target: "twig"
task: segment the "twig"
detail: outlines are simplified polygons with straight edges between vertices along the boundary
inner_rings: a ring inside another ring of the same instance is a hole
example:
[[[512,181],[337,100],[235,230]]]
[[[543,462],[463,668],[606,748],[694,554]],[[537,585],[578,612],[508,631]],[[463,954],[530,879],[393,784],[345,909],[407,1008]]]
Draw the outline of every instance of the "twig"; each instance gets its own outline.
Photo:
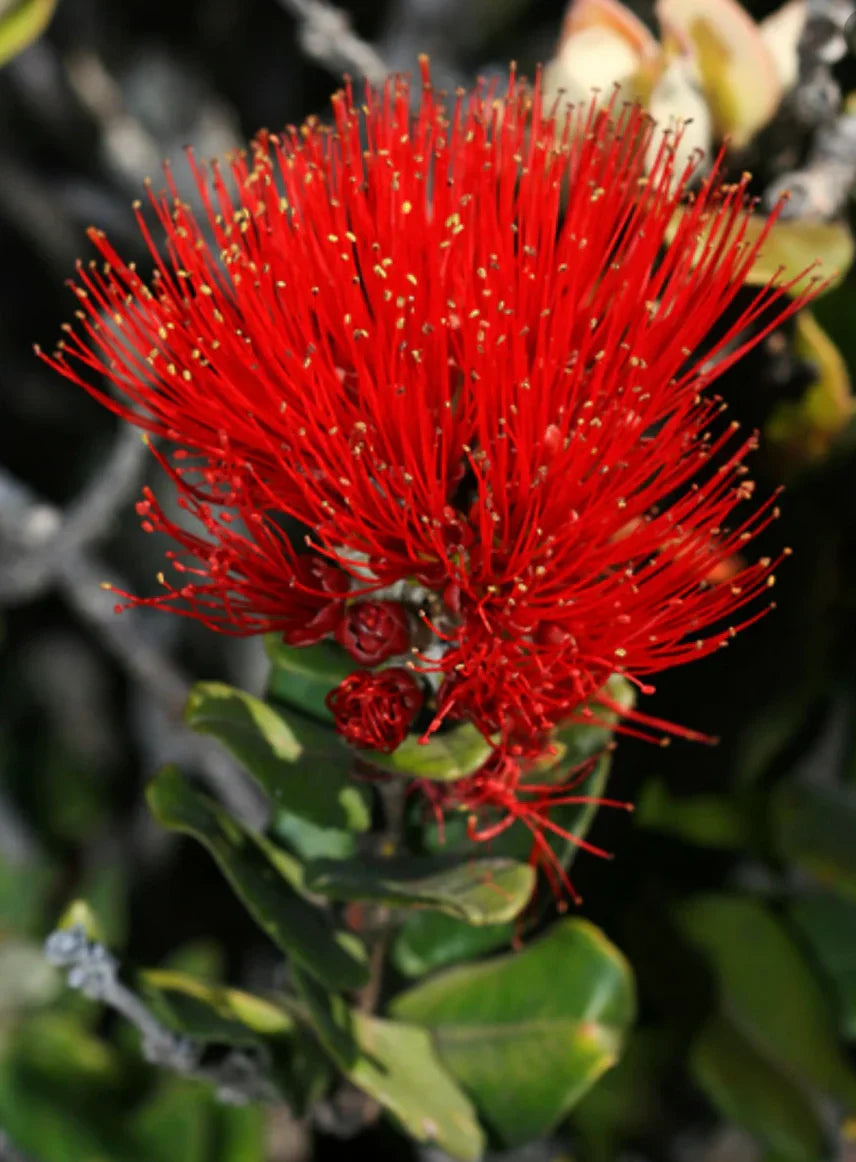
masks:
[[[209,1082],[214,1085],[218,1098],[225,1103],[239,1105],[260,1101],[273,1102],[282,1100],[282,1096],[264,1072],[268,1064],[264,1052],[232,1049],[216,1063],[205,1063],[207,1044],[175,1033],[155,1018],[138,996],[120,980],[118,963],[105,946],[88,938],[82,926],[76,925],[67,929],[58,929],[49,936],[45,944],[45,954],[50,963],[68,970],[68,985],[92,999],[111,1007],[136,1026],[141,1036],[143,1056],[151,1063],[185,1076]]]
[[[110,455],[101,470],[93,477],[63,516],[60,511],[36,499],[26,488],[9,475],[0,471],[0,536],[6,547],[0,578],[0,603],[11,604],[35,599],[51,587],[66,568],[69,561],[86,545],[106,533],[113,518],[135,493],[141,478],[145,452],[144,444],[134,430],[123,426],[120,430]]]
[[[66,276],[79,252],[80,240],[76,225],[57,203],[56,192],[50,192],[41,178],[7,150],[2,155],[3,180],[0,184],[0,216],[4,217],[15,231],[24,236],[35,252],[47,261],[58,276]]]
[[[114,612],[115,599],[101,587],[107,571],[91,556],[79,551],[69,555],[58,579],[58,588],[74,611],[95,630],[101,641],[132,679],[164,710],[167,722],[173,729],[172,737],[161,740],[174,761],[188,761],[198,766],[207,783],[227,809],[253,829],[261,828],[266,821],[268,809],[263,795],[243,772],[213,740],[196,735],[182,726],[182,715],[191,683],[179,668],[153,644],[151,638],[144,633],[137,612],[131,609],[118,617]],[[116,588],[127,589],[126,584],[116,579]]]
[[[359,77],[365,77],[373,83],[381,83],[390,72],[377,50],[353,31],[348,14],[320,0],[278,0],[279,5],[293,14],[299,22],[298,35],[300,46],[306,55],[322,64],[340,80],[343,71],[348,71]]]
[[[159,648],[145,630],[141,614],[132,610],[117,618],[114,612],[115,599],[101,588],[108,571],[86,546],[104,533],[112,517],[135,491],[142,466],[143,445],[130,429],[120,435],[105,465],[67,510],[67,516],[42,500],[10,474],[0,470],[0,605],[34,600],[53,588],[58,589],[70,607],[88,624],[135,684],[162,708],[173,735],[163,740],[174,758],[193,762],[223,804],[252,828],[262,827],[268,813],[263,797],[243,772],[209,739],[196,736],[182,726],[181,717],[191,681]],[[116,588],[127,589],[127,584],[114,577]]]
[[[419,55],[424,53],[430,56],[434,84],[451,90],[468,84],[471,79],[459,66],[456,58],[476,52],[480,47],[486,7],[470,0],[399,0],[390,9],[386,26],[379,38],[381,54],[394,72],[412,69]]]
[[[358,1008],[367,1014],[376,1011],[382,992],[384,971],[391,933],[392,910],[388,906],[380,904],[367,909],[366,926],[370,944],[369,961],[369,981],[360,991],[357,1001]],[[403,834],[407,784],[403,778],[394,777],[377,783],[383,804],[384,818],[382,831],[372,837],[372,847],[379,856],[388,857],[395,855],[400,847]]]
[[[771,184],[765,194],[765,202],[771,207],[786,190],[790,196],[783,209],[783,217],[792,218],[818,217],[832,220],[842,213],[856,181],[856,113],[843,113],[828,126],[818,130],[805,164],[799,169],[788,172]]]
[[[856,17],[852,0],[810,0],[805,24],[798,44],[799,74],[797,83],[785,96],[773,127],[780,140],[778,168],[788,168],[770,184],[764,195],[765,206],[772,208],[786,191],[790,198],[783,210],[783,217],[795,219],[805,217],[831,219],[841,214],[856,180],[856,115],[840,112],[841,92],[831,67],[848,52],[847,37]],[[807,154],[799,166],[794,169],[795,151],[806,134],[810,134]]]

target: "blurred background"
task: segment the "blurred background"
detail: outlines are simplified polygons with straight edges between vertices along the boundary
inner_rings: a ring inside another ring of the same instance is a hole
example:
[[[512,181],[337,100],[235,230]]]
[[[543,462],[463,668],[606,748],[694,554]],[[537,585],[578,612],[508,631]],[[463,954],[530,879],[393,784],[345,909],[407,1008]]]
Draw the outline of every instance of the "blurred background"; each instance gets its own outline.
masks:
[[[856,368],[856,302],[850,224],[856,159],[855,62],[848,45],[849,4],[791,4],[777,26],[755,24],[779,11],[773,3],[704,5],[709,37],[694,40],[695,3],[632,4],[666,57],[657,63],[618,7],[591,5],[577,27],[564,26],[561,0],[368,0],[332,10],[303,0],[59,0],[0,0],[0,386],[0,1160],[19,1162],[301,1162],[363,1149],[380,1158],[438,1160],[382,1123],[349,1141],[278,1109],[228,1109],[200,1083],[161,1075],[142,1061],[133,1031],[65,987],[40,945],[72,898],[88,899],[109,945],[129,964],[191,966],[199,975],[263,989],[276,971],[276,956],[200,849],[156,827],[141,791],[159,765],[178,761],[250,823],[260,821],[260,804],[242,773],[212,744],[182,727],[182,704],[191,681],[213,677],[259,692],[266,672],[261,642],[220,639],[191,622],[136,610],[116,617],[103,580],[138,593],[153,592],[163,546],[141,534],[133,504],[151,469],[138,435],[118,431],[109,413],[37,361],[32,344],[52,348],[76,305],[63,282],[90,253],[83,231],[97,223],[125,255],[144,262],[130,205],[170,156],[182,191],[193,197],[180,157],[185,144],[204,157],[234,149],[258,130],[321,114],[341,72],[408,70],[428,51],[435,78],[450,87],[502,72],[514,58],[526,73],[551,60],[550,83],[573,89],[625,80],[662,116],[694,115],[690,143],[715,147],[728,133],[730,170],[753,167],[761,216],[785,185],[795,194],[768,252],[797,270],[818,255],[839,272],[835,287],[738,365],[722,388],[736,418],[764,435],[753,469],[760,494],[787,485],[764,551],[794,550],[777,577],[776,609],[719,656],[662,679],[650,712],[720,737],[716,748],[679,743],[666,750],[624,740],[614,763],[612,794],[638,803],[636,819],[602,812],[590,838],[618,854],[611,864],[584,856],[574,866],[585,912],[628,954],[639,976],[642,1020],[626,1060],[591,1092],[550,1142],[536,1143],[514,1157],[599,1162],[811,1162],[822,1157],[856,1158],[856,1100],[856,718],[856,450],[850,382]],[[710,909],[710,900],[745,902],[749,912]]]

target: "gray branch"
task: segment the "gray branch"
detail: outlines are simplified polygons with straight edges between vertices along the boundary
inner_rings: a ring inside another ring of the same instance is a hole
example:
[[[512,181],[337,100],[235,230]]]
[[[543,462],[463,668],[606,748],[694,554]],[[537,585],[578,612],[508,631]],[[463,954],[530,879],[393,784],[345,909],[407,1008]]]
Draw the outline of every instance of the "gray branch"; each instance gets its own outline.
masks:
[[[357,77],[364,77],[376,84],[384,81],[389,71],[377,50],[354,32],[348,15],[340,9],[319,0],[278,0],[278,4],[297,18],[299,25],[298,37],[301,48],[306,55],[324,66],[339,79],[344,71],[353,73]]]
[[[769,210],[786,191],[790,196],[783,210],[783,217],[834,219],[842,213],[856,181],[856,115],[841,111],[841,92],[831,67],[853,49],[856,14],[852,0],[811,0],[798,48],[799,62],[799,80],[786,95],[776,121],[782,141],[780,156],[786,162],[785,171],[765,190],[764,201]],[[797,168],[788,156],[807,132],[810,142],[806,155]]]
[[[55,930],[45,942],[45,955],[51,964],[67,970],[68,985],[94,1000],[113,1008],[139,1030],[144,1058],[153,1064],[184,1076],[212,1083],[221,1102],[240,1106],[253,1102],[276,1102],[282,1100],[281,1094],[265,1074],[269,1064],[263,1050],[232,1049],[217,1063],[205,1063],[206,1043],[176,1033],[164,1026],[148,1009],[139,997],[120,980],[118,962],[104,945],[88,939],[83,926]]]
[[[0,539],[5,549],[0,570],[0,603],[9,605],[35,599],[54,585],[80,550],[106,532],[114,516],[135,494],[142,475],[145,447],[136,430],[122,425],[108,459],[64,513],[37,499],[10,475],[0,470]]]
[[[802,167],[784,174],[769,186],[765,194],[765,202],[771,208],[786,191],[790,196],[783,209],[783,217],[795,219],[809,217],[831,220],[842,214],[856,182],[856,113],[843,113],[830,124],[817,132],[805,163]]]
[[[0,469],[0,604],[12,605],[36,599],[51,589],[58,590],[75,613],[89,626],[135,684],[163,711],[165,735],[161,749],[174,761],[188,761],[196,765],[211,788],[228,809],[254,829],[263,825],[266,817],[265,799],[241,770],[212,740],[194,735],[182,725],[182,714],[191,681],[160,649],[147,631],[142,613],[131,609],[119,618],[114,613],[115,598],[101,587],[109,572],[88,546],[106,531],[113,516],[135,493],[142,468],[143,445],[135,431],[123,428],[106,463],[64,513],[41,499],[14,477]],[[127,584],[115,576],[108,579],[119,589],[128,589]]]

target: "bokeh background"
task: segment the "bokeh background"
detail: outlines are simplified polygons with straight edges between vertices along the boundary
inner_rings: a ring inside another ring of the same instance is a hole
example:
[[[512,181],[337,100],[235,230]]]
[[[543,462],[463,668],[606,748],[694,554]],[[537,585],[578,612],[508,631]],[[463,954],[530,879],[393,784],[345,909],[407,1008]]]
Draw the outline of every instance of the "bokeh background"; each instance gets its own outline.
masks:
[[[168,156],[189,195],[180,158],[186,143],[206,157],[239,146],[260,126],[275,128],[321,111],[350,55],[338,52],[345,26],[304,21],[309,5],[263,0],[60,0],[46,33],[0,69],[0,1065],[0,1159],[20,1162],[298,1162],[366,1151],[377,1158],[431,1158],[382,1122],[349,1141],[283,1110],[226,1109],[199,1083],[163,1076],[142,1062],[133,1032],[75,993],[43,959],[40,946],[72,898],[89,900],[108,943],[129,964],[180,964],[208,977],[264,988],[277,973],[276,958],[200,849],[159,829],[145,808],[141,789],[161,764],[177,761],[251,822],[261,807],[241,772],[219,751],[181,726],[182,703],[192,680],[215,677],[258,692],[266,670],[261,643],[219,639],[190,622],[138,610],[115,617],[104,579],[141,593],[153,591],[162,547],[140,533],[133,503],[150,469],[137,435],[119,432],[107,412],[37,361],[31,345],[52,347],[76,306],[63,281],[89,253],[84,230],[103,226],[123,252],[144,262],[130,205]],[[815,325],[789,324],[736,368],[722,388],[737,419],[767,435],[753,468],[760,493],[787,486],[764,550],[794,549],[778,576],[775,610],[720,655],[660,680],[653,713],[720,737],[715,748],[678,742],[668,749],[621,741],[611,791],[638,803],[636,818],[601,812],[591,838],[617,854],[611,864],[584,856],[574,866],[585,912],[628,954],[640,978],[641,1020],[626,1060],[594,1089],[549,1142],[535,1143],[516,1157],[586,1162],[801,1162],[847,1154],[856,1112],[856,718],[856,443],[848,385],[856,366],[856,283],[845,265],[839,285],[815,305]],[[437,78],[453,87],[518,60],[526,73],[555,54],[564,5],[559,0],[370,0],[343,5],[355,30],[389,68],[407,70],[427,50]],[[748,913],[696,912],[721,952],[697,953],[681,941],[681,920],[710,899],[746,902]],[[844,99],[856,82],[853,57],[831,52],[827,72]],[[699,1042],[712,1012],[739,1012],[732,1028]],[[795,144],[793,166],[810,150],[816,125]],[[828,1063],[801,1077],[794,1062],[805,1056]],[[637,2],[632,7],[653,27],[652,8]],[[842,9],[829,7],[829,26],[842,27]],[[841,198],[834,217],[846,223],[850,204]],[[752,3],[757,19],[776,6]]]

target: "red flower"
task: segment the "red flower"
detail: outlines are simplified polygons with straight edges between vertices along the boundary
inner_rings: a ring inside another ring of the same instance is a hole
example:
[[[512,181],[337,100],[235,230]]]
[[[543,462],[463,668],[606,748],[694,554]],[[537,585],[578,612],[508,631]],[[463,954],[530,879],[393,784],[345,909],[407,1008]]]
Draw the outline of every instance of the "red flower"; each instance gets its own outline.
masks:
[[[313,553],[298,558],[294,564],[295,591],[283,612],[291,618],[291,625],[283,625],[283,639],[292,646],[303,646],[316,643],[340,627],[345,613],[344,597],[350,590],[350,577],[332,562]]]
[[[566,892],[577,904],[582,903],[553,847],[556,841],[563,841],[602,858],[610,858],[609,853],[559,825],[549,816],[557,807],[590,804],[634,810],[631,803],[581,793],[581,784],[592,774],[600,755],[585,761],[561,784],[538,784],[526,778],[523,765],[498,750],[479,770],[469,777],[441,786],[439,802],[435,783],[427,788],[428,801],[438,807],[456,806],[468,811],[467,835],[473,841],[490,842],[519,821],[528,829],[532,837],[529,863],[543,870],[557,900],[561,900]]]
[[[399,603],[388,601],[361,601],[351,603],[344,612],[344,616],[336,631],[336,638],[355,660],[365,666],[374,666],[397,654],[403,653],[409,647],[410,637],[407,615],[403,606]]]
[[[337,729],[350,744],[357,748],[371,749],[387,753],[394,751],[405,738],[422,704],[423,698],[419,685],[411,673],[401,668],[390,668],[374,673],[359,671],[348,676],[327,697],[326,702],[335,718]]]
[[[168,533],[183,551],[180,583],[155,600],[230,632],[294,631],[307,612],[311,635],[334,627],[337,589],[317,572],[321,558],[350,576],[350,596],[390,595],[424,621],[422,666],[438,690],[435,727],[444,716],[467,719],[520,754],[534,753],[554,725],[581,712],[615,671],[637,681],[717,649],[759,614],[741,611],[771,584],[774,561],[749,562],[724,583],[711,583],[775,514],[769,502],[753,507],[743,464],[756,439],[724,424],[708,385],[811,292],[787,300],[782,287],[761,290],[721,330],[700,364],[690,358],[732,304],[764,240],[746,242],[746,181],[720,188],[715,167],[674,222],[693,168],[678,172],[673,142],[665,137],[647,174],[655,128],[638,108],[584,109],[554,120],[535,91],[512,80],[505,98],[481,89],[446,108],[425,73],[420,109],[413,119],[409,83],[398,78],[356,103],[349,89],[333,98],[334,125],[262,135],[228,167],[193,165],[204,210],[199,221],[167,177],[169,192],[150,199],[167,244],[161,251],[138,214],[156,268],[148,285],[97,230],[91,236],[106,264],[103,272],[81,266],[77,288],[83,320],[48,361],[114,411],[174,446],[160,458],[206,537],[171,522],[148,493],[143,505],[148,526]],[[400,739],[406,699],[381,730],[365,700],[392,681],[387,673],[354,675],[333,697],[343,732],[361,746]],[[308,530],[317,573],[309,580],[283,528],[289,517]],[[636,712],[637,725],[663,725]]]

